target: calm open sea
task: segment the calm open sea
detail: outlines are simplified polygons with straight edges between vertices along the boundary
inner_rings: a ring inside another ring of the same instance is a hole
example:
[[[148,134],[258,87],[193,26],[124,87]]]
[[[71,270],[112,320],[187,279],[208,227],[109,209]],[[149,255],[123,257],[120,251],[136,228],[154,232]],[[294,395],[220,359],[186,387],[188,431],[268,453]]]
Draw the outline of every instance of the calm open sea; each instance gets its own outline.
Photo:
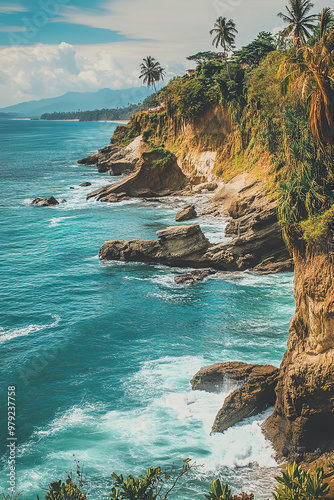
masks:
[[[9,487],[7,461],[7,386],[16,385],[17,489],[24,491],[23,498],[36,499],[36,492],[42,499],[49,482],[62,477],[75,468],[73,453],[83,466],[90,500],[107,499],[112,483],[111,472],[140,474],[151,465],[178,465],[189,456],[201,466],[190,473],[172,497],[178,500],[202,500],[213,476],[228,481],[236,492],[243,490],[256,493],[256,498],[268,498],[276,465],[270,444],[265,441],[259,426],[266,415],[254,417],[219,435],[210,435],[211,424],[226,395],[234,387],[225,387],[222,393],[192,392],[189,381],[200,367],[211,363],[232,360],[279,365],[286,346],[289,321],[294,311],[292,274],[258,276],[251,273],[231,273],[223,279],[215,276],[191,287],[176,285],[173,278],[183,270],[140,264],[101,263],[98,258],[99,249],[105,239],[155,238],[157,230],[173,224],[176,211],[185,201],[177,200],[155,204],[138,201],[108,204],[85,200],[87,192],[112,180],[107,174],[99,174],[94,167],[78,166],[75,161],[108,143],[116,125],[111,123],[0,121],[0,191],[1,261],[0,332],[1,363],[0,370],[0,422],[1,450],[0,493]],[[224,228],[221,220],[199,219],[204,231],[211,241],[222,241]],[[68,201],[56,207],[46,208],[30,206],[34,197],[52,196]],[[83,181],[91,181],[92,187],[78,188]]]

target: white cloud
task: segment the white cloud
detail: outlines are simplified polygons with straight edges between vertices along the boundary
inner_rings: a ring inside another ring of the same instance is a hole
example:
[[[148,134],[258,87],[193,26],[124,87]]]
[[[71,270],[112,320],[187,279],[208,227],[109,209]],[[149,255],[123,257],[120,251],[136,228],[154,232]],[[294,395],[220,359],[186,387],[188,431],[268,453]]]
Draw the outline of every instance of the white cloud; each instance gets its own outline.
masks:
[[[28,10],[24,7],[25,6],[9,4],[7,5],[0,5],[0,13],[8,14],[18,12],[24,12]]]
[[[93,91],[103,88],[125,88],[139,85],[138,74],[125,71],[123,67],[113,56],[111,48],[106,46],[92,47],[90,51],[78,50],[71,45],[63,42],[57,46],[38,44],[32,47],[10,47],[0,50],[0,108],[19,102],[56,96],[71,91]]]

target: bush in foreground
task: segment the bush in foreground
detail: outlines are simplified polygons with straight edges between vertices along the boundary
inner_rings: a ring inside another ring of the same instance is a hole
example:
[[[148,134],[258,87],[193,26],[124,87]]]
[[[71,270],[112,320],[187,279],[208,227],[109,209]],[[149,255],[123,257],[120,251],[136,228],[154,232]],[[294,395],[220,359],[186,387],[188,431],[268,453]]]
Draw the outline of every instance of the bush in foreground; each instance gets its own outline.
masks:
[[[190,459],[185,459],[180,470],[173,466],[172,471],[168,473],[159,467],[150,466],[145,475],[136,476],[128,475],[125,479],[121,473],[120,476],[113,472],[112,476],[114,483],[109,497],[113,500],[165,500],[173,491],[180,479],[193,468],[200,467],[195,464],[190,465]],[[278,484],[272,494],[274,500],[316,500],[327,497],[331,486],[325,480],[334,476],[334,468],[326,473],[321,466],[313,472],[309,470],[305,471],[297,463],[287,465],[286,471],[280,476],[274,477]],[[66,482],[58,481],[51,482],[44,500],[86,500],[87,492],[83,493],[83,478],[77,461],[78,486],[73,479],[72,474],[68,475]],[[213,479],[208,494],[204,495],[207,500],[254,500],[254,494],[242,493],[238,495],[233,495],[228,485],[223,483],[218,479]],[[3,500],[21,500],[21,493],[9,495],[2,494]]]

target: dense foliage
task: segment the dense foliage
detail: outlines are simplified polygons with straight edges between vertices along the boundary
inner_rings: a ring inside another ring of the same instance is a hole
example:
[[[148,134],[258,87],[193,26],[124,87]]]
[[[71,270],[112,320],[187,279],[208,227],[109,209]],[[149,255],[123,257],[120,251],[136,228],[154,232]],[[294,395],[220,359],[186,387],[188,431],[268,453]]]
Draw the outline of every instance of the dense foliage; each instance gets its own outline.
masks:
[[[172,79],[168,84],[159,94],[160,98],[166,105],[169,113],[177,117],[181,117],[186,120],[193,120],[208,109],[217,104],[221,101],[221,94],[218,86],[215,81],[193,77],[189,77],[185,76]]]

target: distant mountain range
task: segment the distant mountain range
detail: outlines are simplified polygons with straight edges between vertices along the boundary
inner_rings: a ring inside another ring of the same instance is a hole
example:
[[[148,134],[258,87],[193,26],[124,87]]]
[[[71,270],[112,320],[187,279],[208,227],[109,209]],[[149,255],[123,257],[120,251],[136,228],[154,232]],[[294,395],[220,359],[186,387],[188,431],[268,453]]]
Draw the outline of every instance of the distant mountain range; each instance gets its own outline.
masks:
[[[95,92],[69,92],[59,97],[43,99],[42,100],[25,102],[0,109],[0,119],[2,113],[10,114],[14,117],[27,118],[38,118],[45,113],[62,112],[79,111],[87,111],[105,108],[106,109],[122,107],[131,104],[136,104],[143,101],[146,97],[152,94],[152,90],[147,87],[142,86],[127,89],[115,90],[106,88]]]

